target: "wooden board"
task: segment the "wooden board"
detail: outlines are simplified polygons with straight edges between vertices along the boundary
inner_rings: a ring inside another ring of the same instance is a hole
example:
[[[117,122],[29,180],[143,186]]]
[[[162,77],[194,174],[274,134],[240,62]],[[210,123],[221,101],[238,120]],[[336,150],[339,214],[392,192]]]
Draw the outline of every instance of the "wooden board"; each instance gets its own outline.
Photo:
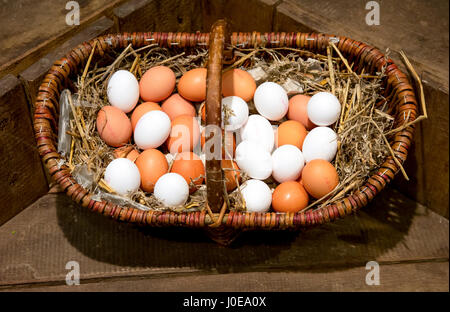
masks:
[[[2,164],[0,167],[0,196],[0,225],[4,223],[36,200],[41,196],[45,194],[48,189],[40,159],[37,151],[25,94],[22,86],[19,80],[10,74],[0,80],[0,153],[2,156]]]
[[[423,80],[429,119],[421,123],[416,130],[415,143],[405,166],[411,181],[407,182],[401,174],[396,177],[395,185],[407,195],[448,218],[449,214],[448,192],[449,188],[449,142],[448,57],[449,53],[448,12],[449,1],[434,0],[429,2],[413,0],[399,2],[392,0],[380,2],[380,26],[370,26],[366,24],[366,14],[370,11],[365,9],[366,1],[358,1],[346,0],[340,1],[284,0],[276,9],[274,27],[275,31],[315,31],[345,36],[371,44],[384,51],[388,48],[392,51],[390,55],[406,74],[407,72],[398,53],[400,49],[404,50]]]
[[[23,285],[22,287],[4,288],[3,291],[62,292],[118,292],[217,292],[356,292],[437,292],[449,292],[449,266],[448,262],[426,262],[420,263],[387,264],[380,266],[380,285],[367,285],[365,281],[368,271],[365,266],[352,268],[340,271],[314,272],[257,272],[222,274],[185,274],[181,275],[175,274],[164,276],[149,276],[113,278],[106,278],[99,280],[82,280],[79,285],[70,286],[64,285]],[[265,299],[268,305],[269,300]]]
[[[201,6],[200,1],[180,0],[182,1],[165,1],[143,0],[131,0],[114,9],[114,17],[116,24],[116,30],[122,32],[136,32],[140,31],[145,32],[149,31],[170,32],[194,32],[201,29]]]
[[[34,113],[34,105],[39,86],[47,72],[56,60],[60,59],[62,57],[77,45],[101,35],[112,32],[114,27],[114,23],[110,18],[102,17],[90,24],[84,29],[55,48],[49,53],[40,59],[35,63],[20,73],[19,77],[25,88],[30,108],[31,117]]]
[[[202,0],[203,16],[203,31],[209,31],[213,23],[217,20],[222,18],[226,18],[230,25],[230,31],[247,32],[257,31],[264,32],[270,32],[273,28],[273,17],[276,5],[282,1],[274,0],[248,0],[244,1],[240,0]]]
[[[104,15],[112,17],[112,9],[127,0],[87,0],[77,1],[80,6],[80,25],[76,25],[70,26],[66,24],[66,14],[70,11],[65,9],[67,0],[47,0],[43,1],[25,0],[17,0],[4,3],[0,8],[0,19],[2,22],[2,27],[0,27],[0,77],[10,73],[16,75],[18,74],[60,44],[83,29],[88,24]]]
[[[0,285],[7,287],[44,284],[61,285],[65,283],[67,261],[79,261],[82,280],[98,281],[109,278],[163,277],[173,274],[184,274],[274,272],[280,271],[316,274],[338,272],[364,267],[368,261],[376,260],[382,266],[394,263],[410,263],[436,261],[441,262],[448,261],[449,249],[449,225],[447,220],[406,198],[393,189],[388,189],[377,196],[375,201],[358,214],[326,225],[297,232],[271,232],[267,231],[245,232],[231,247],[225,248],[213,243],[201,231],[179,228],[142,228],[114,221],[82,209],[63,194],[51,194],[42,198],[0,228]]]

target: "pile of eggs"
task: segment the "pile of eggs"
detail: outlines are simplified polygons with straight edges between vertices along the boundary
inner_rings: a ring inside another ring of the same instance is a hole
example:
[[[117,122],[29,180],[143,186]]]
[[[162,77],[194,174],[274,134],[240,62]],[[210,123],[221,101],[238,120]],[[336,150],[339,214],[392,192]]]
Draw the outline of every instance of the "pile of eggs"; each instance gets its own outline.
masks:
[[[267,212],[271,207],[278,212],[297,212],[305,209],[312,198],[318,199],[330,193],[339,184],[339,177],[332,163],[337,150],[337,136],[331,127],[340,116],[341,106],[337,98],[329,92],[318,92],[311,97],[301,94],[289,98],[285,90],[277,83],[266,81],[257,86],[253,76],[241,69],[231,69],[222,75],[222,115],[225,146],[222,152],[224,173],[227,191],[234,191],[239,184],[240,172],[245,172],[249,179],[239,186],[247,212]],[[130,71],[117,70],[108,81],[107,94],[109,104],[101,108],[97,116],[97,132],[106,144],[116,148],[114,160],[108,164],[104,176],[105,182],[117,193],[123,195],[131,194],[139,189],[152,194],[166,206],[176,206],[185,204],[191,194],[205,181],[205,152],[196,153],[198,147],[205,148],[206,135],[199,119],[205,120],[204,105],[197,119],[196,108],[206,97],[206,68],[198,68],[185,72],[176,84],[176,75],[169,67],[155,66],[146,71],[139,82]],[[249,104],[252,100],[258,114],[250,114]],[[272,190],[269,186],[274,179],[278,185]],[[225,111],[231,112],[225,119]]]

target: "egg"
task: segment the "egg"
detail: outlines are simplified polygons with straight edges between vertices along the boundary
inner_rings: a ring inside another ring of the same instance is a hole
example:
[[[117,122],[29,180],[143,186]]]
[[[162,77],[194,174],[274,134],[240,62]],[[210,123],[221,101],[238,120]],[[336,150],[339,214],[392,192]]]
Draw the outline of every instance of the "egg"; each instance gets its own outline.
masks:
[[[196,116],[196,112],[195,108],[192,103],[186,100],[177,93],[172,95],[167,99],[164,102],[161,106],[162,109],[169,117],[172,120],[177,117],[183,115],[188,115],[194,117]]]
[[[166,142],[168,149],[170,153],[180,153],[186,151],[192,151],[196,147],[200,140],[200,130],[198,122],[194,117],[187,115],[181,115],[172,120],[170,134]]]
[[[225,130],[229,131],[233,131],[239,129],[248,121],[249,111],[247,103],[241,98],[237,96],[229,96],[222,99],[222,127],[225,122],[225,117],[227,113],[228,117],[226,121]]]
[[[295,120],[301,123],[308,130],[313,129],[316,125],[309,119],[307,111],[307,104],[311,97],[303,94],[299,94],[292,97],[289,101],[289,106],[287,116],[288,120]]]
[[[97,115],[96,124],[97,130],[101,139],[107,144],[114,147],[118,147],[128,143],[131,137],[132,132],[132,128],[130,120],[127,116],[123,111],[116,107],[107,105],[101,108]]]
[[[125,147],[120,147],[115,149],[113,153],[114,157],[117,158],[126,158],[134,162],[139,155],[140,153],[132,146],[123,146]]]
[[[257,142],[259,144],[264,147],[265,150],[271,153],[273,149],[275,140],[274,131],[272,126],[268,120],[260,115],[254,114],[250,115],[246,123],[240,130],[240,136],[241,140],[245,140]]]
[[[232,160],[221,160],[221,165],[224,170],[224,177],[226,184],[226,188],[228,192],[232,191],[233,190],[237,187],[240,180],[240,175],[239,168],[236,162]]]
[[[140,174],[137,166],[130,160],[126,158],[117,158],[110,162],[107,167],[104,174],[104,179],[107,184],[117,193],[121,195],[128,195],[138,190],[140,183]]]
[[[143,100],[147,102],[158,102],[162,101],[170,96],[173,91],[175,87],[176,79],[174,72],[168,67],[164,66],[156,66],[147,70],[141,78],[139,84],[140,95]]]
[[[310,120],[315,124],[319,126],[328,126],[336,122],[340,115],[341,110],[341,106],[336,96],[329,92],[319,92],[312,96],[307,105],[307,114]]]
[[[235,155],[236,143],[235,137],[233,132],[226,132],[222,129],[222,136],[225,136],[224,141],[225,145],[222,145],[222,158],[227,159],[229,159]],[[203,152],[205,148],[206,134],[206,132],[207,128],[205,127],[202,132],[201,135],[201,146]],[[207,149],[212,151],[211,152],[212,154],[215,142],[218,140],[212,139],[210,144],[208,141]],[[222,140],[222,137],[217,139]]]
[[[251,178],[256,179],[263,180],[268,178],[272,173],[272,159],[271,155],[264,147],[257,143],[253,141],[244,140],[237,146],[236,151],[236,162],[241,169],[248,174]]]
[[[327,127],[316,127],[309,132],[306,136],[303,143],[302,150],[306,163],[314,159],[323,159],[328,161],[332,161],[336,155],[337,149],[337,135],[331,128]]]
[[[143,151],[137,158],[135,163],[138,168],[141,175],[141,188],[146,192],[153,192],[156,183],[160,177],[168,172],[168,163],[164,154],[158,150],[153,148]]]
[[[157,148],[165,142],[169,135],[171,130],[171,124],[170,119],[166,113],[156,110],[148,112],[141,117],[137,123],[134,132],[134,139],[137,146],[141,149]]]
[[[199,156],[191,152],[182,152],[176,156],[173,163],[171,168],[171,172],[177,173],[183,177],[190,186],[191,181],[196,185],[200,185],[203,183],[205,175],[205,168],[202,161]],[[190,189],[190,193],[195,192],[197,189],[194,185]]]
[[[142,116],[148,112],[155,110],[163,111],[162,110],[162,109],[157,103],[151,102],[144,102],[136,107],[133,112],[131,116],[131,121],[133,132],[135,128],[137,123]]]
[[[280,124],[276,132],[276,139],[275,139],[277,147],[288,144],[293,145],[297,147],[301,150],[302,148],[303,142],[307,134],[306,128],[299,122],[294,120],[289,120]]]
[[[187,100],[197,102],[204,101],[206,97],[206,84],[207,68],[197,68],[186,72],[180,79],[178,83],[178,91],[181,96]]]
[[[256,89],[256,85],[255,81],[251,75],[245,71],[241,69],[233,69],[224,73],[222,77],[222,93],[224,97],[233,96],[237,96],[241,98],[246,102],[250,101],[252,99]]]
[[[305,162],[303,155],[299,148],[293,145],[283,145],[276,149],[272,154],[272,175],[275,180],[280,183],[287,181],[296,180],[300,177],[302,169],[303,169]]]
[[[117,70],[111,77],[108,82],[107,87],[107,96],[108,100],[111,105],[120,109],[125,113],[132,111],[138,102],[139,98],[139,84],[135,76],[130,72],[126,70]]]
[[[260,115],[272,121],[277,121],[283,118],[286,114],[288,110],[288,97],[286,91],[279,85],[273,82],[265,82],[258,86],[254,94],[254,102],[256,109]]]
[[[164,206],[169,207],[177,206],[185,204],[189,196],[189,187],[187,183],[184,178],[180,175],[176,173],[166,173],[158,179],[155,185],[154,190],[154,195]]]
[[[270,208],[272,201],[272,193],[270,189],[266,183],[260,180],[250,179],[245,182],[241,185],[240,190],[241,193],[245,202],[246,210],[249,212],[267,212]]]
[[[305,209],[308,205],[309,198],[308,194],[304,188],[301,184],[295,181],[287,181],[278,185],[275,189],[272,195],[272,206],[275,211],[279,212],[283,212],[296,213]]]
[[[317,199],[321,198],[329,193],[334,190],[339,183],[339,177],[335,168],[331,163],[325,160],[321,159],[316,159],[307,163],[303,170],[302,174],[302,178],[303,184],[307,192],[313,197]]]

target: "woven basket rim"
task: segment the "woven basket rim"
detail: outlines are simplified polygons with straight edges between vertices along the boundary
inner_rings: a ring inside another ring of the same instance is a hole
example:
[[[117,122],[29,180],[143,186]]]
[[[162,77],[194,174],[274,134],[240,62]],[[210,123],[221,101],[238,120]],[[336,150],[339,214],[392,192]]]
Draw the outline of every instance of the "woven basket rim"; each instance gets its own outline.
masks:
[[[55,147],[54,137],[57,127],[59,100],[60,93],[64,88],[70,75],[75,74],[80,70],[80,66],[87,60],[96,43],[95,56],[101,57],[109,49],[122,49],[131,43],[135,48],[155,42],[162,47],[170,48],[174,46],[181,48],[200,46],[208,48],[210,34],[198,32],[192,33],[179,32],[175,33],[153,32],[144,32],[130,33],[126,32],[101,36],[80,44],[60,59],[55,62],[46,75],[40,87],[35,104],[35,111],[33,119],[35,136],[39,153],[53,180],[59,184],[66,194],[83,207],[117,220],[150,226],[176,226],[197,227],[216,226],[214,218],[207,214],[206,210],[191,212],[157,211],[153,210],[145,211],[131,207],[123,207],[105,200],[99,201],[92,199],[93,194],[84,189],[72,176],[66,165],[59,166],[57,160],[62,158]],[[418,108],[414,90],[407,76],[399,69],[395,63],[376,48],[359,41],[345,37],[319,33],[283,32],[262,33],[258,32],[233,32],[230,36],[230,42],[232,46],[253,47],[264,45],[270,47],[293,47],[314,51],[323,51],[330,40],[334,40],[335,44],[346,58],[351,58],[360,63],[354,63],[360,67],[364,67],[372,72],[386,66],[386,88],[392,101],[398,108],[395,120],[396,126],[403,126],[406,122],[404,116],[409,115],[409,121],[415,120],[418,114]],[[400,168],[389,155],[374,175],[367,178],[366,182],[355,192],[334,204],[329,204],[315,210],[293,213],[269,212],[264,213],[228,211],[220,220],[221,226],[248,229],[276,229],[299,228],[326,223],[353,213],[368,204],[394,177]],[[395,134],[391,146],[398,161],[403,164],[406,159],[413,137],[415,125],[411,124]]]

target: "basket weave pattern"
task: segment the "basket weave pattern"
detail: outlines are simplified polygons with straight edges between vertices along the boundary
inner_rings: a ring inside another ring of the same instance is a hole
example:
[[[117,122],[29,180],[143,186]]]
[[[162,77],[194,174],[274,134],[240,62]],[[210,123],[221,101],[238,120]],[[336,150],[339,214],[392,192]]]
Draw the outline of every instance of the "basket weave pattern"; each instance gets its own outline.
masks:
[[[145,211],[129,207],[122,207],[110,202],[93,200],[91,194],[75,181],[66,165],[57,165],[61,157],[57,151],[57,134],[59,99],[61,91],[69,85],[69,77],[74,78],[82,69],[97,41],[94,57],[100,58],[108,51],[119,51],[131,43],[134,49],[153,43],[171,49],[181,49],[189,47],[208,47],[210,33],[170,33],[148,32],[146,33],[126,33],[102,36],[79,45],[64,57],[54,63],[41,84],[35,105],[34,122],[34,130],[39,152],[51,176],[74,201],[94,212],[122,221],[151,226],[173,226],[204,227],[212,224],[216,221],[204,209],[200,212]],[[413,121],[417,117],[418,109],[414,91],[406,75],[389,59],[377,49],[363,43],[344,37],[313,33],[233,33],[230,37],[230,45],[251,48],[259,46],[274,47],[289,47],[308,50],[315,53],[325,53],[330,39],[335,37],[335,44],[353,67],[355,72],[373,73],[380,70],[385,66],[387,75],[383,96],[388,100],[388,112],[395,117],[394,128],[400,127],[408,121]],[[352,213],[368,204],[394,177],[400,168],[390,155],[377,171],[355,192],[335,204],[330,204],[319,209],[296,213],[263,213],[227,212],[221,219],[221,224],[227,227],[247,229],[256,228],[275,229],[297,228],[326,223],[345,216]],[[396,133],[391,142],[391,146],[399,162],[403,163],[406,159],[413,138],[414,124]]]

